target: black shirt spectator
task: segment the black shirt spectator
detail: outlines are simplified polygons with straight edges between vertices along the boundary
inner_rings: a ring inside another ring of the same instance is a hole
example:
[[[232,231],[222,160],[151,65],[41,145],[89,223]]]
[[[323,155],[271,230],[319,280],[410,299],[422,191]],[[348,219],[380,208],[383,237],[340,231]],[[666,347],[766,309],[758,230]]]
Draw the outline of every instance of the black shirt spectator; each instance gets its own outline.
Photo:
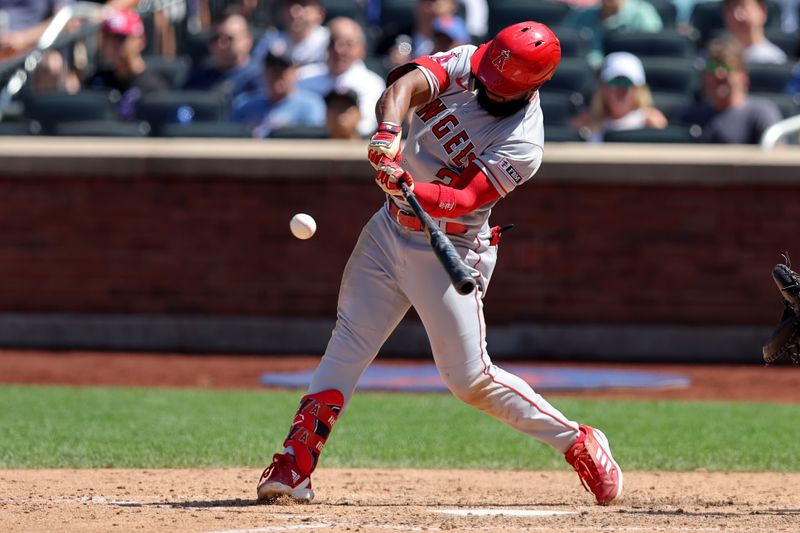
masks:
[[[102,49],[106,65],[87,81],[88,88],[116,90],[120,92],[119,113],[120,118],[127,119],[133,118],[136,103],[143,94],[153,91],[169,89],[169,85],[162,77],[148,69],[142,55],[145,44],[144,27],[140,16],[134,10],[118,10],[103,22]]]

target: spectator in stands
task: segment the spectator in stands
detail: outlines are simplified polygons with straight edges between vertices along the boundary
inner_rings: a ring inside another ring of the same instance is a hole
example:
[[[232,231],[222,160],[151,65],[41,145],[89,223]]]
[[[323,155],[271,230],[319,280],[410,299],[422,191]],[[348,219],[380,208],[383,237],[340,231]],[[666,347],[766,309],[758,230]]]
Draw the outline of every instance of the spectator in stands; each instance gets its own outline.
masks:
[[[281,42],[277,42],[268,52],[264,62],[264,72],[266,89],[252,94],[242,95],[234,101],[231,116],[232,121],[245,123],[251,128],[253,137],[260,138],[268,137],[274,130],[287,127],[304,126],[323,126],[325,118],[325,105],[321,97],[313,92],[297,88],[298,65],[294,60],[289,49]]]
[[[603,41],[606,32],[619,31],[633,31],[658,32],[662,30],[663,23],[656,9],[646,0],[601,0],[598,5],[575,11],[568,16],[563,24],[580,29],[586,28],[592,31],[593,38],[590,51],[587,57],[592,66],[597,67],[603,62]]]
[[[0,61],[32,51],[35,47],[57,11],[67,5],[72,4],[74,0],[0,0]],[[80,89],[80,81],[62,53],[56,50],[48,50],[44,55],[32,79],[32,92],[64,91],[74,93]]]
[[[464,20],[457,16],[443,16],[437,18],[433,23],[433,45],[431,53],[435,53],[450,50],[454,47],[470,43],[471,37],[468,31]]]
[[[145,34],[143,22],[135,10],[126,9],[113,12],[102,24],[102,54],[105,65],[86,81],[87,88],[115,90],[120,93],[118,112],[121,119],[133,119],[136,103],[142,95],[154,91],[169,89],[169,83],[156,73],[148,69],[142,55],[145,45]]]
[[[800,20],[800,0],[777,0],[781,8],[781,28],[783,32],[793,34],[798,31]]]
[[[251,61],[250,52],[253,42],[247,22],[239,7],[234,5],[226,9],[215,23],[209,48],[212,61],[210,65],[202,66],[193,70],[184,86],[185,89],[200,90],[214,90],[223,92],[231,101],[238,96],[245,93],[259,90],[262,86],[262,73],[261,64]]]
[[[333,89],[351,89],[357,93],[362,117],[359,126],[359,134],[366,135],[372,133],[377,126],[374,110],[376,103],[385,87],[384,79],[367,69],[363,61],[366,53],[365,37],[360,25],[352,19],[345,17],[336,17],[329,22],[330,38],[326,63],[302,66],[298,74],[298,87],[315,92],[323,98]]]
[[[458,6],[457,0],[417,0],[415,23],[413,28],[406,28],[398,27],[393,29],[400,30],[405,33],[394,32],[384,36],[382,42],[378,47],[379,52],[386,57],[385,65],[388,71],[414,58],[432,53],[434,49],[434,22],[443,17],[454,17]]]
[[[663,128],[667,126],[667,120],[661,111],[653,106],[651,94],[646,82],[644,69],[641,61],[634,55],[627,52],[615,52],[606,57],[599,75],[600,81],[598,88],[593,97],[589,109],[574,119],[572,126],[580,130],[589,142],[601,142],[606,132],[648,128]]]
[[[456,14],[457,6],[457,0],[418,0],[416,12],[416,24],[412,35],[413,43],[412,57],[418,57],[424,55],[428,55],[433,51],[435,30],[434,23],[439,17],[452,17]]]
[[[703,80],[705,101],[695,105],[687,112],[682,121],[687,124],[695,124],[703,128],[699,142],[735,144],[758,144],[762,135],[767,128],[783,119],[779,108],[770,100],[749,96],[748,91],[749,80],[741,45],[733,38],[726,37],[713,40],[708,47],[707,61]]]
[[[61,7],[71,4],[74,0],[0,0],[0,59],[18,55],[32,50],[39,40],[55,14]]]
[[[338,90],[334,89],[325,96],[326,112],[326,126],[330,138],[335,139],[361,139],[362,137],[358,131],[358,125],[361,119],[361,113],[359,109],[358,95],[353,90]]]
[[[726,28],[743,48],[743,55],[745,63],[783,63],[787,62],[787,56],[781,49],[766,38],[764,30],[767,19],[767,8],[765,0],[723,0],[723,17]]]
[[[272,30],[268,31],[259,41],[253,49],[253,60],[261,60],[274,43],[281,42],[289,50],[294,62],[300,65],[324,61],[326,57],[329,38],[329,29],[322,25],[325,18],[325,9],[318,0],[284,0],[281,12],[284,26],[284,31]]]
[[[478,36],[482,37],[486,35],[488,31],[488,20],[489,8],[487,0],[460,0],[464,6],[465,22],[470,36]]]

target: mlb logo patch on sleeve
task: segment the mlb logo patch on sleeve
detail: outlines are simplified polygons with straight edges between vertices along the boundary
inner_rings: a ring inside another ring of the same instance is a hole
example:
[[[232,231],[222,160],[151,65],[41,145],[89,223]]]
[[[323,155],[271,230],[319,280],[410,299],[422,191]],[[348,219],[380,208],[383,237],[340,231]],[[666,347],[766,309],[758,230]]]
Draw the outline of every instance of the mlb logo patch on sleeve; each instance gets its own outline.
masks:
[[[520,183],[523,178],[516,170],[511,163],[506,158],[502,158],[498,163],[498,167],[510,178],[516,183]]]

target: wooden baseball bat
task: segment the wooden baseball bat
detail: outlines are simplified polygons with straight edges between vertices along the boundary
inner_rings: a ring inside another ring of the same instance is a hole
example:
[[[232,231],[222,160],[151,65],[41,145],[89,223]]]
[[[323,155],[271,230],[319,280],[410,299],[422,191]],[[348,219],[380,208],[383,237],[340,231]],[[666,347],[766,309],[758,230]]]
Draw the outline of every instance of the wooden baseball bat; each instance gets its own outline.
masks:
[[[475,288],[476,282],[468,268],[461,259],[453,244],[443,231],[437,226],[431,217],[423,208],[414,194],[405,182],[400,180],[399,185],[406,200],[421,223],[428,242],[450,278],[453,285],[460,294],[465,295],[472,293]]]

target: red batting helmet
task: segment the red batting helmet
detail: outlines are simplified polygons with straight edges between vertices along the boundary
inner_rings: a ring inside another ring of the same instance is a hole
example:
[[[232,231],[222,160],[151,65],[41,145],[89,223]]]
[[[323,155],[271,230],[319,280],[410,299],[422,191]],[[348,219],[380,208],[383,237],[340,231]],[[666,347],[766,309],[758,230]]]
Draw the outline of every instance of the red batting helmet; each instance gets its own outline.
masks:
[[[506,97],[518,96],[532,89],[536,89],[552,77],[560,61],[561,55],[560,43],[556,36],[546,25],[531,21],[528,21],[512,25],[500,31],[493,40],[479,46],[471,58],[471,72],[490,92]]]

